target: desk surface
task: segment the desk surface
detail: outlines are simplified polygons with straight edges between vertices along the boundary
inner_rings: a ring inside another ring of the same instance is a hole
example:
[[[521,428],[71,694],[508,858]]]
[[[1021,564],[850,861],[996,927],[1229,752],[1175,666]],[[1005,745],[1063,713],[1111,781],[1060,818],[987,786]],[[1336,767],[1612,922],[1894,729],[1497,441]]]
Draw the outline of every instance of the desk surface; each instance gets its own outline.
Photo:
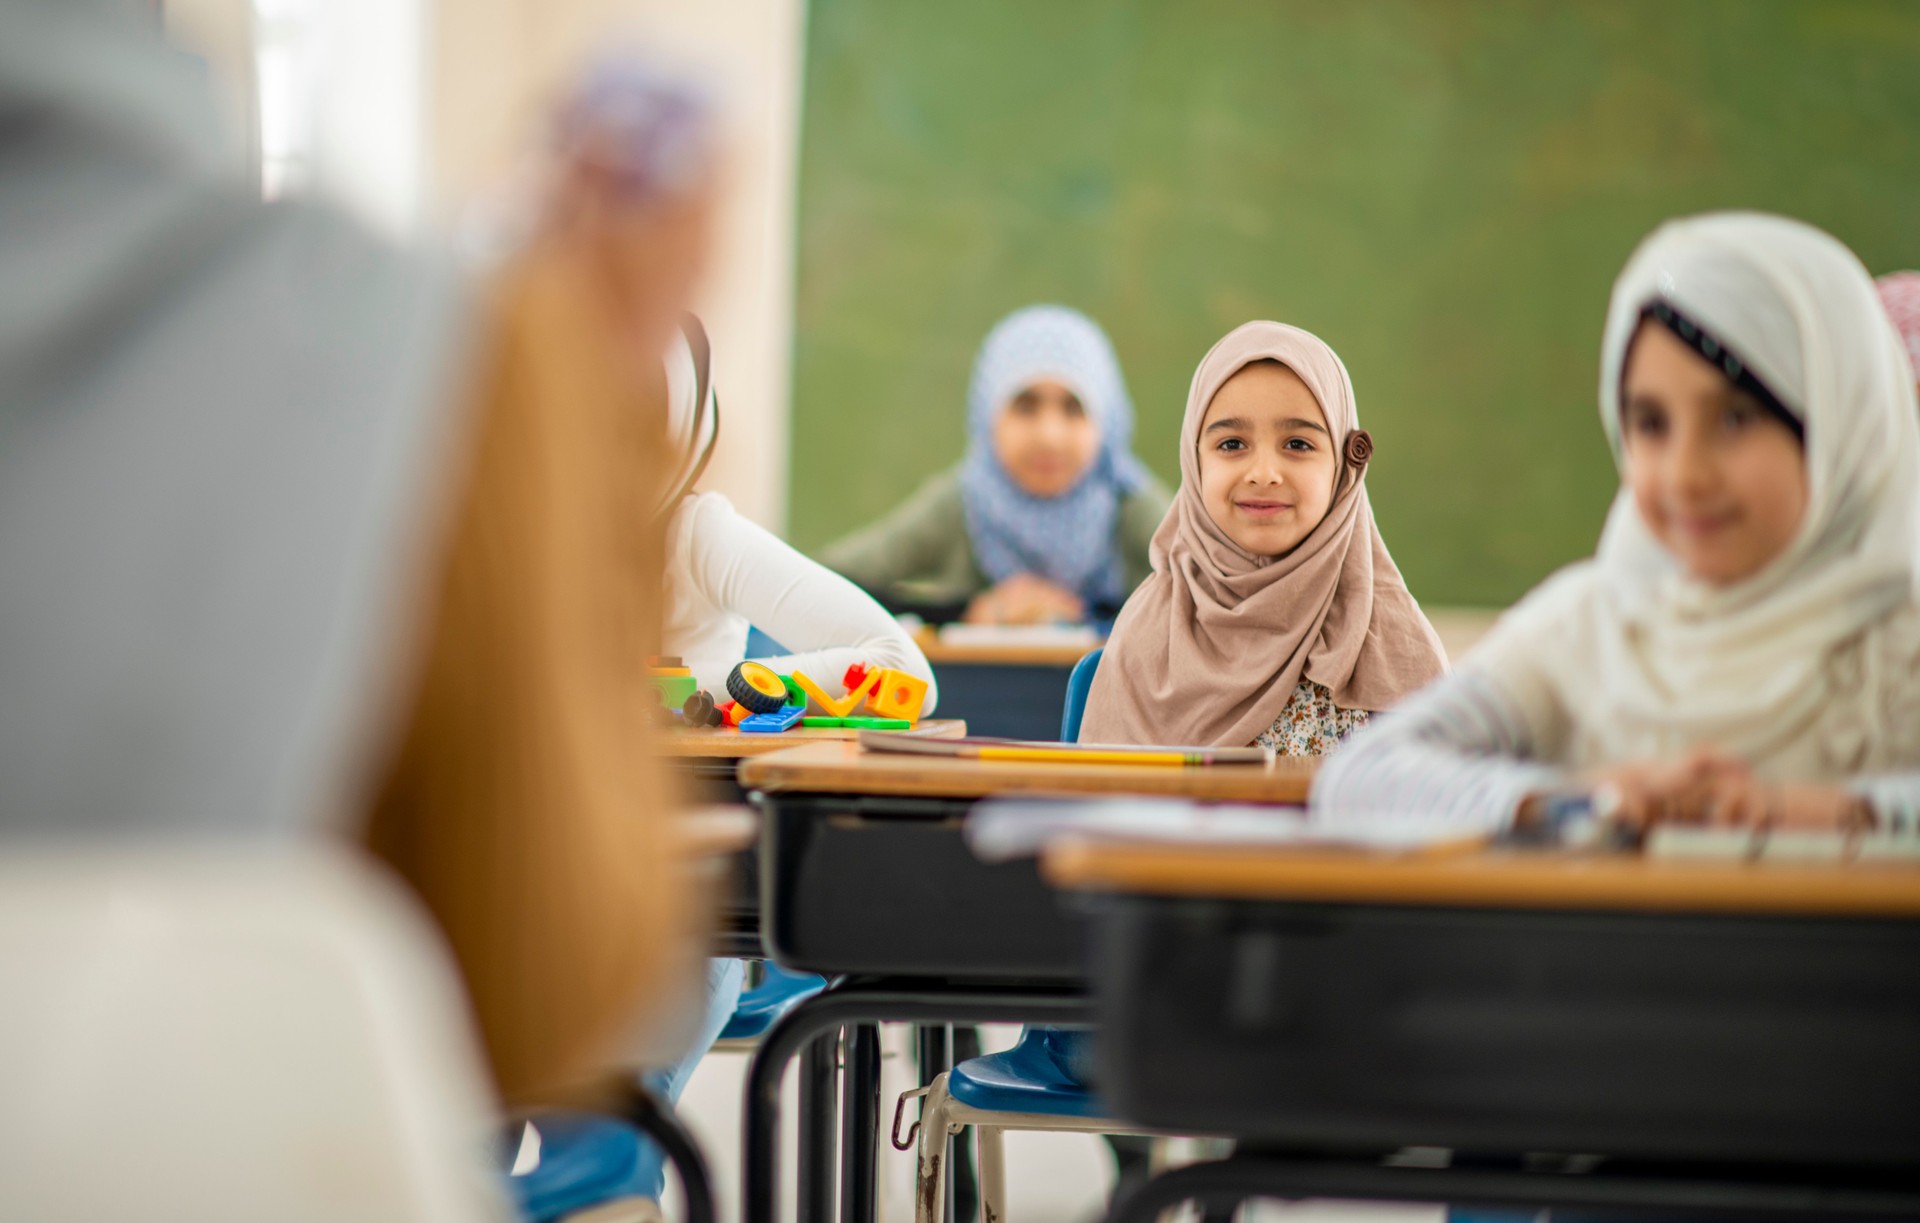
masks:
[[[993,761],[865,752],[852,742],[808,744],[748,760],[740,768],[741,785],[769,792],[845,793],[898,796],[977,798],[1000,794],[1096,794],[1167,795],[1207,801],[1303,804],[1316,762],[1313,758],[1278,758],[1270,763],[1181,768],[1161,766]]]
[[[675,730],[664,737],[664,751],[669,757],[696,759],[742,759],[790,749],[800,745],[849,741],[858,736],[858,730],[838,728],[798,728],[779,734],[746,734],[733,727]],[[926,719],[908,733],[934,738],[961,738],[966,736],[966,722],[956,719]]]
[[[937,666],[1013,666],[1070,669],[1087,653],[1103,642],[1063,644],[1005,641],[949,642],[936,631],[928,627],[916,635],[916,641],[929,661]]]
[[[1062,839],[1043,854],[1043,874],[1058,887],[1133,894],[1303,902],[1561,910],[1601,910],[1920,918],[1920,863],[1831,864],[1776,862],[1651,860],[1634,855],[1582,856],[1487,850],[1388,856],[1352,851],[1176,845]]]

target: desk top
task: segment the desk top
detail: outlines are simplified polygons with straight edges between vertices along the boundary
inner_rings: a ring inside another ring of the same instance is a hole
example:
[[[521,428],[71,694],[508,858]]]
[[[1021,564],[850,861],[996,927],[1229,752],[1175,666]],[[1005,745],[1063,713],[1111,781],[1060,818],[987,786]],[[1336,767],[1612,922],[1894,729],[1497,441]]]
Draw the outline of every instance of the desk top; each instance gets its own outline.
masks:
[[[1043,873],[1055,885],[1074,889],[1174,897],[1477,908],[1638,911],[1850,917],[1920,917],[1920,863],[1822,863],[1652,860],[1635,855],[1599,856],[1492,850],[1393,855],[1321,849],[1095,841],[1069,838],[1051,845],[1043,856]]]
[[[859,730],[843,728],[798,728],[778,734],[746,734],[733,727],[696,729],[678,729],[662,737],[663,751],[671,758],[696,759],[741,759],[786,750],[802,744],[843,741],[849,741],[857,737]],[[956,739],[966,736],[966,722],[958,719],[927,719],[907,733],[933,738]]]
[[[1269,763],[1199,767],[996,761],[863,752],[852,742],[810,744],[744,761],[740,771],[741,785],[769,792],[842,793],[897,796],[976,798],[1002,794],[1111,794],[1175,796],[1204,801],[1303,804],[1317,761],[1312,758],[1278,758]]]
[[[1009,634],[1010,639],[1005,641],[988,640],[956,642],[946,640],[935,630],[928,627],[916,635],[916,642],[930,662],[938,666],[1020,666],[1065,669],[1070,670],[1087,652],[1103,643],[1098,641],[1066,644],[1018,640],[1017,634]]]

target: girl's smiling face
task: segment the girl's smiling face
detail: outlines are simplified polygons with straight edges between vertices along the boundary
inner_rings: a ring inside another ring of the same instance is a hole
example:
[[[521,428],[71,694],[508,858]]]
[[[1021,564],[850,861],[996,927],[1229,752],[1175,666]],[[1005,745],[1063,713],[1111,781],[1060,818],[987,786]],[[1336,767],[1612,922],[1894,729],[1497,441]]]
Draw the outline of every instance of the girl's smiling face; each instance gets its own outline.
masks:
[[[1622,378],[1624,477],[1643,522],[1660,545],[1695,579],[1716,586],[1731,585],[1757,573],[1789,547],[1806,512],[1809,491],[1802,444],[1790,428],[1663,326],[1643,321],[1632,343]]]
[[[1329,511],[1339,468],[1336,448],[1320,403],[1295,371],[1274,360],[1261,360],[1242,367],[1219,388],[1207,409],[1197,441],[1202,501],[1211,519],[1232,542],[1249,554],[1276,558],[1290,552],[1312,532]]]

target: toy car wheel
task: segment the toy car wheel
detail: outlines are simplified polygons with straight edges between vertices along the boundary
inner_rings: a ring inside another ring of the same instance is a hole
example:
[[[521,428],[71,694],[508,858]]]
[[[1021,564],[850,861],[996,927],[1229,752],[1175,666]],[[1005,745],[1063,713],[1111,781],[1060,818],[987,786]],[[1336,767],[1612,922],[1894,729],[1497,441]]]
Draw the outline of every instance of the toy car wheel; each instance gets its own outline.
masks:
[[[764,665],[752,662],[742,662],[729,674],[727,681],[728,694],[752,714],[778,712],[787,702],[787,688],[780,676]]]

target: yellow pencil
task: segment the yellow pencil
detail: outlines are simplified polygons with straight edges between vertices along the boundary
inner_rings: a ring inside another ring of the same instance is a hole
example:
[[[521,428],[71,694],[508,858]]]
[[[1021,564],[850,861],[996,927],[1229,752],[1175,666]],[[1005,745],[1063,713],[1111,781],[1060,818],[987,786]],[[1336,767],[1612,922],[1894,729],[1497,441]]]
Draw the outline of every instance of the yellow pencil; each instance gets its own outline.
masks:
[[[983,746],[977,750],[977,759],[1034,762],[1129,764],[1181,767],[1208,764],[1206,757],[1198,753],[1130,751],[1068,750],[1017,747]]]

